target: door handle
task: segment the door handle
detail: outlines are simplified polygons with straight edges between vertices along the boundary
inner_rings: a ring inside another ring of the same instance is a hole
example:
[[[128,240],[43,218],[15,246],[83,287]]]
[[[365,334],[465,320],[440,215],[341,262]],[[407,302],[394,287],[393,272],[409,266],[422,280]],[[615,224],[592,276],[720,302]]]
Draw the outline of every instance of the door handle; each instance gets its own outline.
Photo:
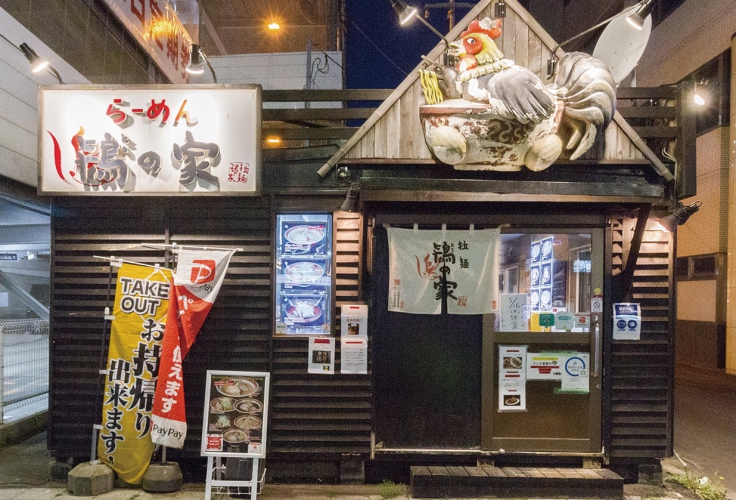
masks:
[[[593,351],[593,362],[592,377],[598,377],[600,372],[600,359],[601,355],[600,348],[600,326],[597,321],[594,325]]]

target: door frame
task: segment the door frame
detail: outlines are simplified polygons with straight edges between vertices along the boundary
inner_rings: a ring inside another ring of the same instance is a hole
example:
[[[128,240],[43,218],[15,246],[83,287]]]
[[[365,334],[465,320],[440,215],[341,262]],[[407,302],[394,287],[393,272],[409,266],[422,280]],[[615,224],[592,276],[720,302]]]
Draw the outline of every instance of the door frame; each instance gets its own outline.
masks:
[[[602,454],[604,449],[602,412],[603,408],[603,393],[604,327],[603,312],[597,315],[591,314],[591,327],[589,332],[495,332],[495,314],[483,315],[482,352],[481,410],[481,450],[485,452],[515,451],[524,452],[558,452],[564,454]],[[531,345],[536,344],[587,344],[590,357],[590,389],[588,409],[588,439],[532,438],[494,437],[493,432],[494,417],[497,412],[497,399],[494,387],[497,375],[495,368],[498,345]],[[540,233],[551,234],[591,232],[591,288],[604,290],[609,262],[606,252],[608,247],[608,231],[603,227],[597,225],[588,227],[565,227],[551,226],[543,228],[537,227],[515,227],[504,231],[511,233]]]

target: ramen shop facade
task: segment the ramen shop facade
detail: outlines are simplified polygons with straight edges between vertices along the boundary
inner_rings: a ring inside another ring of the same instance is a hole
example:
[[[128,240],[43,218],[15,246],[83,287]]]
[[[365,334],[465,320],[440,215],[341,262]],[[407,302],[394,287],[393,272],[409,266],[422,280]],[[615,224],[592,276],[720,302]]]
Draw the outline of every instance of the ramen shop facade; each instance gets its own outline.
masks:
[[[619,113],[580,159],[558,161],[542,171],[461,170],[439,161],[428,148],[418,106],[424,104],[420,77],[408,78],[340,148],[328,145],[292,150],[259,150],[263,128],[262,92],[258,87],[120,88],[49,89],[42,106],[63,121],[44,121],[42,191],[52,197],[52,362],[49,445],[56,460],[87,460],[92,426],[100,422],[102,394],[98,394],[99,360],[114,269],[100,255],[173,268],[172,244],[235,249],[217,299],[183,364],[188,431],[183,449],[168,449],[168,456],[197,478],[205,472],[200,447],[207,370],[269,372],[270,382],[266,464],[268,480],[407,481],[411,464],[608,467],[629,478],[658,470],[660,458],[672,455],[674,356],[673,236],[655,224],[678,194],[672,172]],[[555,44],[511,1],[505,27],[527,33],[515,46],[537,47],[526,63],[538,75]],[[99,109],[100,138],[92,122],[80,133],[78,109]],[[462,23],[487,17],[491,7],[481,2]],[[428,291],[407,285],[415,276],[430,277]],[[638,100],[619,89],[619,110]],[[112,140],[126,156],[102,157]],[[101,161],[123,161],[131,168],[102,168]],[[352,212],[340,209],[348,193],[356,203]],[[94,139],[102,144],[100,156],[93,156]],[[507,44],[506,58],[521,57]],[[238,120],[232,108],[249,110]],[[405,246],[430,243],[427,251]],[[659,97],[676,104],[676,94]],[[428,55],[439,59],[442,47]]]

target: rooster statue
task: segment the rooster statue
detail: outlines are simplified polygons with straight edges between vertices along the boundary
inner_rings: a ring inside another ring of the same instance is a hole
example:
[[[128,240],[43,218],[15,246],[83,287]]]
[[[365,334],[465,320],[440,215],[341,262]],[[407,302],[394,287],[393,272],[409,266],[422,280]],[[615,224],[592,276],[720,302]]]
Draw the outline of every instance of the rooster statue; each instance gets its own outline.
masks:
[[[454,67],[440,67],[434,73],[437,85],[432,99],[428,95],[426,74],[421,77],[428,104],[420,106],[420,112],[426,141],[430,149],[439,160],[452,165],[457,169],[515,171],[524,166],[535,171],[543,170],[560,158],[576,159],[586,152],[609,123],[615,111],[615,84],[612,76],[603,62],[581,52],[569,53],[560,59],[556,76],[551,84],[545,85],[535,73],[504,58],[494,40],[501,35],[500,20],[485,19],[480,21],[474,20],[461,35],[461,39],[451,44],[451,53],[457,62]]]

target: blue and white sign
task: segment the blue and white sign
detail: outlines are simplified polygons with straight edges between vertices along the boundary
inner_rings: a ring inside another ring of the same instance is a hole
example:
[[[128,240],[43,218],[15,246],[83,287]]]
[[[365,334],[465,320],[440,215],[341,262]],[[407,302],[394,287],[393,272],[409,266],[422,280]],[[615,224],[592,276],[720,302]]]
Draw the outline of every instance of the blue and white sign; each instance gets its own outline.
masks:
[[[640,304],[636,303],[617,303],[613,305],[614,309],[613,323],[614,321],[613,336],[613,340],[640,340],[641,328],[641,311]]]
[[[577,353],[567,357],[564,361],[562,368],[561,387],[556,393],[574,393],[585,394],[589,393],[589,373],[588,369],[589,363],[589,353]]]

